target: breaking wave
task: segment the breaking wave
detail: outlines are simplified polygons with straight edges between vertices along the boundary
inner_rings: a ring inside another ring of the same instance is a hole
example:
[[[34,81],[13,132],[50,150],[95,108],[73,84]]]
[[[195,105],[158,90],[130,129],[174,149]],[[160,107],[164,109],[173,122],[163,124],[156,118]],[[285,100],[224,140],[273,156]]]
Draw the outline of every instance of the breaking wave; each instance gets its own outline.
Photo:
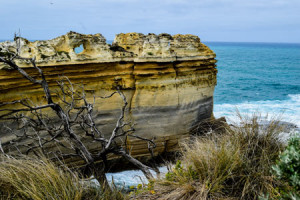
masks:
[[[291,123],[296,124],[300,128],[300,94],[290,94],[286,100],[274,100],[252,101],[233,104],[226,103],[222,104],[214,104],[214,114],[216,118],[220,117],[225,116],[227,120],[232,121],[237,121],[236,114],[236,109],[243,115],[248,115],[257,112],[264,116],[268,115],[270,117],[279,117],[280,120]]]

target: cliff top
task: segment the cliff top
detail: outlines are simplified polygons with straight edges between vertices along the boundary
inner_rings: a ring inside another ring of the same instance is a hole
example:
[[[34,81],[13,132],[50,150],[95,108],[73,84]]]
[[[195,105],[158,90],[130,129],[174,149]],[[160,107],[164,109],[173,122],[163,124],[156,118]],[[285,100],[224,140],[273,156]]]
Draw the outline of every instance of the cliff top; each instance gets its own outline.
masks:
[[[44,40],[32,42],[24,38],[19,37],[13,41],[8,41],[0,43],[0,56],[4,56],[10,53],[16,53],[18,48],[20,57],[31,58],[35,57],[37,65],[42,66],[50,66],[91,63],[128,61],[135,62],[169,62],[178,61],[201,60],[215,57],[215,53],[202,43],[200,41],[198,36],[188,34],[184,35],[178,34],[173,36],[165,33],[157,35],[151,33],[147,35],[139,33],[123,33],[117,34],[112,44],[111,45],[106,43],[106,39],[100,34],[81,34],[74,32],[70,32],[66,34],[50,40]],[[31,65],[23,60],[18,60],[16,63],[23,67],[28,67]],[[83,45],[83,51],[79,53],[75,53],[75,48]],[[0,69],[5,67],[5,64],[0,64]]]

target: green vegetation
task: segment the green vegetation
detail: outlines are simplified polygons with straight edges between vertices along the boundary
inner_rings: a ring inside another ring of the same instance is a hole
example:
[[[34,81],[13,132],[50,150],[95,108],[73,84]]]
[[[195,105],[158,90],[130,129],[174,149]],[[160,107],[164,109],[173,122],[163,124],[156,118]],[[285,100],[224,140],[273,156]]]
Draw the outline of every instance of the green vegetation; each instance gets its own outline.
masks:
[[[152,52],[147,52],[147,54],[151,56],[154,55]]]
[[[300,137],[294,137],[289,140],[289,143],[286,149],[280,154],[279,159],[276,163],[272,168],[274,172],[277,177],[278,178],[288,182],[290,186],[291,186],[296,189],[294,190],[300,191],[300,141]]]
[[[288,146],[286,148],[280,155],[275,165],[272,166],[272,171],[276,178],[281,181],[285,183],[287,183],[283,186],[278,188],[278,191],[280,191],[280,195],[278,199],[300,199],[300,136],[298,135],[289,140]]]

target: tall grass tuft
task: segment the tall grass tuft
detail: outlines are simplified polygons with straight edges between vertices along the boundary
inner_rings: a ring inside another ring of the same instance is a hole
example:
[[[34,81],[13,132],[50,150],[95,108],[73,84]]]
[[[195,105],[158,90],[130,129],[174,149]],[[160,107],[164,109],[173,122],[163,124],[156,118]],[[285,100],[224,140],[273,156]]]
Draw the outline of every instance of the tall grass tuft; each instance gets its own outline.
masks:
[[[108,200],[112,199],[117,200],[123,200],[127,198],[120,189],[116,188],[113,184],[112,190],[104,190],[89,180],[80,179],[77,173],[73,172],[65,166],[58,167],[53,163],[46,159],[29,158],[29,157],[14,158],[5,156],[0,156],[0,200],[14,199],[27,200],[104,200]]]
[[[77,175],[69,171],[57,168],[54,164],[46,160],[39,160],[30,158],[26,158],[18,159],[2,156],[0,163],[0,194],[2,195],[2,199],[23,199],[42,200],[46,199],[61,200],[77,200],[82,199],[82,196],[84,188],[79,179]]]
[[[275,187],[281,184],[271,173],[271,167],[275,162],[278,157],[279,153],[284,147],[279,136],[283,128],[279,121],[274,119],[262,125],[261,122],[266,122],[266,118],[256,114],[250,117],[244,117],[239,114],[240,122],[238,125],[227,127],[225,132],[221,134],[211,133],[206,135],[198,136],[184,143],[182,153],[181,159],[170,172],[166,174],[166,178],[156,182],[156,194],[166,194],[164,199],[254,199],[258,199],[259,195],[267,193],[275,197],[278,193]]]
[[[242,154],[242,164],[238,171],[237,175],[238,181],[233,186],[241,191],[238,190],[234,192],[245,199],[257,199],[260,194],[267,192],[274,196],[277,196],[276,186],[280,184],[271,173],[271,167],[276,161],[280,152],[284,149],[284,145],[282,142],[281,133],[285,130],[285,126],[278,120],[274,118],[270,120],[258,114],[254,114],[250,117],[244,117],[238,114],[241,123],[239,126],[235,126],[230,133],[231,140],[238,146]]]

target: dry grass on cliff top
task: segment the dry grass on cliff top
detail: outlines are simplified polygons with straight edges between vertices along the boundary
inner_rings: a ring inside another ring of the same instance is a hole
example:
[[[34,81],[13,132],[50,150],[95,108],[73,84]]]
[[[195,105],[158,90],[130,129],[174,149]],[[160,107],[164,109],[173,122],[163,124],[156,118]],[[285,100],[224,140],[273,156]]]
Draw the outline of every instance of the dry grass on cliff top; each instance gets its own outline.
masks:
[[[39,160],[32,158],[24,157],[16,159],[14,158],[4,156],[0,156],[0,199],[3,200],[12,199],[29,200],[43,200],[47,199],[52,200],[97,200],[108,200],[112,199],[117,200],[122,200],[126,198],[120,191],[114,188],[113,193],[107,192],[102,193],[99,187],[95,187],[91,182],[85,181],[79,178],[78,174],[72,172],[66,167],[59,168],[46,159]]]
[[[267,125],[261,126],[259,122],[265,119],[258,115],[254,115],[251,117],[243,117],[239,115],[241,122],[238,126],[227,128],[225,133],[221,134],[212,133],[208,135],[198,136],[191,141],[184,142],[182,150],[182,157],[164,179],[155,181],[154,186],[151,186],[150,190],[136,196],[138,198],[174,200],[175,199],[249,199],[258,199],[259,195],[269,193],[270,197],[278,195],[275,187],[281,183],[274,179],[270,172],[271,165],[274,163],[284,145],[281,142],[279,136],[283,128],[278,120],[272,120]]]
[[[57,168],[54,164],[46,160],[40,160],[29,158],[25,158],[17,159],[5,156],[1,156],[0,165],[0,192],[2,199],[31,199],[36,200],[49,199],[53,199],[78,200],[82,198],[84,188],[83,187],[77,174],[66,171],[62,169]]]

